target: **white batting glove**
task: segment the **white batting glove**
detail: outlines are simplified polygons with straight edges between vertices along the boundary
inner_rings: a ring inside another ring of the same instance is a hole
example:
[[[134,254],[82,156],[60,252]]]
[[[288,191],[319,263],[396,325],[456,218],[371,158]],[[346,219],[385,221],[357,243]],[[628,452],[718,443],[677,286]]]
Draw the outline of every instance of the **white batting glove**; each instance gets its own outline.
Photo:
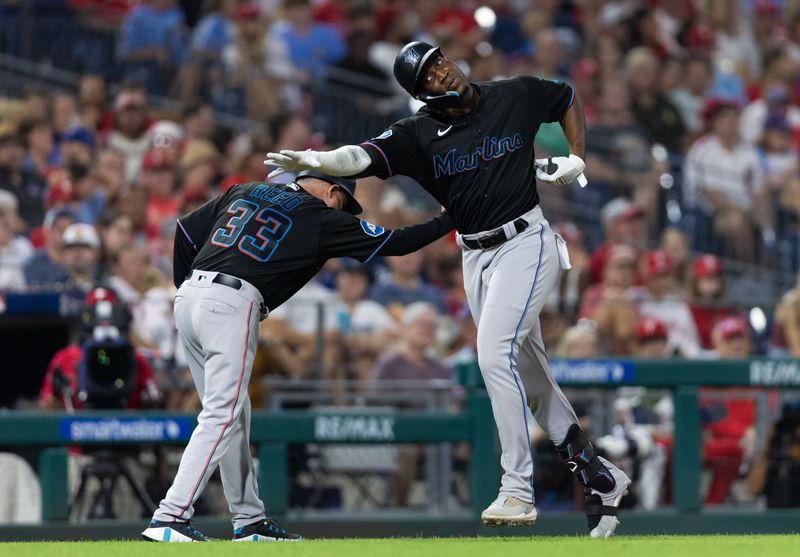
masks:
[[[587,183],[583,173],[586,166],[583,160],[576,155],[571,154],[567,157],[554,157],[546,159],[536,159],[534,164],[536,171],[536,176],[538,180],[557,185],[564,185],[569,184],[577,179],[583,188]]]
[[[301,171],[320,167],[319,152],[309,150],[303,151],[281,150],[280,153],[268,153],[267,157],[264,161],[264,165],[276,167],[268,175],[268,180],[286,172],[297,173]]]

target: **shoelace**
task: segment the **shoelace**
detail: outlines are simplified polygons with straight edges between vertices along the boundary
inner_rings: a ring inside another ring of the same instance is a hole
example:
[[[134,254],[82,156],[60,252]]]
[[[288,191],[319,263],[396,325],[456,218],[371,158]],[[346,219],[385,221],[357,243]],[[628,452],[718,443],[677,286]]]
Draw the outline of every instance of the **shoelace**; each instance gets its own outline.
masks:
[[[269,532],[270,531],[275,532],[279,534],[286,534],[286,530],[282,528],[277,527],[272,521],[268,521],[267,523]]]

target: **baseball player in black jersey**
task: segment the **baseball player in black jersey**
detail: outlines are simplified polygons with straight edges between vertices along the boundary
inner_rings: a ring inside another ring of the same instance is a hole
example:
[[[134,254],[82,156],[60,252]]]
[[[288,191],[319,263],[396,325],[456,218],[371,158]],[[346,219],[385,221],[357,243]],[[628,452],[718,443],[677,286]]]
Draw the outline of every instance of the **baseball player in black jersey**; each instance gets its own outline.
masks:
[[[234,541],[288,541],[300,539],[268,519],[259,496],[249,443],[250,407],[247,387],[258,340],[258,322],[304,286],[330,258],[346,256],[365,262],[376,256],[404,255],[433,242],[454,228],[448,213],[443,213],[425,223],[391,231],[354,217],[362,210],[354,197],[355,181],[308,170],[288,184],[243,183],[178,220],[174,249],[174,281],[178,289],[175,301],[176,324],[202,404],[198,424],[184,452],[175,480],[142,536],[150,540],[176,542],[202,541],[208,539],[190,526],[194,504],[214,470],[219,466],[225,496],[233,515]]]
[[[414,42],[405,46],[395,60],[394,77],[413,97],[427,104],[414,115],[399,121],[373,139],[327,152],[316,151],[268,153],[265,163],[276,167],[269,176],[314,168],[335,176],[377,176],[386,178],[399,173],[413,178],[447,209],[458,231],[457,240],[463,251],[464,280],[469,306],[478,327],[478,359],[491,401],[501,443],[503,475],[498,498],[481,514],[483,522],[492,525],[534,524],[533,464],[528,419],[528,402],[537,422],[549,435],[567,465],[585,487],[587,518],[591,537],[609,537],[617,526],[616,510],[631,481],[622,471],[598,455],[580,428],[575,413],[552,376],[542,340],[539,313],[562,268],[570,267],[564,240],[552,232],[540,209],[536,180],[563,186],[577,180],[583,186],[585,122],[579,101],[568,84],[524,76],[501,81],[470,83],[457,65],[428,43]],[[571,150],[569,156],[535,160],[534,138],[541,123],[560,122]]]

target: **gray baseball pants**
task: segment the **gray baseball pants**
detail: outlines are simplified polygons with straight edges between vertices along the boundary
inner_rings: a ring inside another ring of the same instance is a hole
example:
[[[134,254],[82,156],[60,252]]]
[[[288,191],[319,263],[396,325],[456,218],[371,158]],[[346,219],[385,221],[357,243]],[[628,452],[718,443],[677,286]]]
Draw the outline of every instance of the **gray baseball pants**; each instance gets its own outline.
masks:
[[[175,320],[194,381],[202,402],[198,423],[184,452],[174,481],[153,517],[161,521],[190,520],[195,512],[193,506],[215,470],[219,465],[224,493],[233,517],[234,529],[265,518],[265,509],[259,497],[256,476],[249,443],[251,407],[247,389],[257,344],[262,297],[256,288],[244,281],[238,291],[231,287],[211,282],[217,273],[195,270],[177,291],[175,302]]]
[[[536,421],[556,444],[562,443],[571,424],[579,422],[573,409],[551,374],[541,332],[539,314],[556,282],[560,268],[570,268],[564,241],[553,232],[538,206],[523,216],[530,225],[518,235],[512,225],[505,225],[507,241],[491,250],[470,250],[465,247],[459,234],[456,239],[463,250],[464,281],[469,307],[478,329],[477,337],[479,366],[490,397],[502,449],[501,465],[504,471],[500,491],[500,496],[512,496],[531,503],[535,501],[533,486],[533,461],[527,407],[529,403]],[[482,234],[466,235],[471,240]]]

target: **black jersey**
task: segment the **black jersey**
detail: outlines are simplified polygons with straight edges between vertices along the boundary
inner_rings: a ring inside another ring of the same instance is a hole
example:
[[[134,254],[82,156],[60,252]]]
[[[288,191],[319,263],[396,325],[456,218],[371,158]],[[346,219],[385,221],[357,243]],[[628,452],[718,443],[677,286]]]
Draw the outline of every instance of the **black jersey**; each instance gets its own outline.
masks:
[[[453,118],[425,106],[414,115],[397,122],[379,136],[361,144],[372,158],[372,164],[362,175],[376,175],[384,179],[395,174],[406,175],[416,180],[450,213],[459,232],[466,234],[492,229],[511,221],[538,205],[534,164],[534,137],[542,123],[559,121],[573,102],[573,90],[565,83],[524,76],[505,80],[473,84],[480,93],[479,103],[469,114]]]
[[[402,255],[423,247],[453,229],[453,223],[446,212],[426,223],[396,230],[388,230],[359,219],[348,213],[332,209],[294,183],[285,184],[247,183],[238,185],[177,221],[174,256],[174,281],[178,287],[192,269],[221,272],[248,281],[260,291],[268,308],[273,310],[306,284],[329,258],[347,256],[365,262],[377,255]]]

